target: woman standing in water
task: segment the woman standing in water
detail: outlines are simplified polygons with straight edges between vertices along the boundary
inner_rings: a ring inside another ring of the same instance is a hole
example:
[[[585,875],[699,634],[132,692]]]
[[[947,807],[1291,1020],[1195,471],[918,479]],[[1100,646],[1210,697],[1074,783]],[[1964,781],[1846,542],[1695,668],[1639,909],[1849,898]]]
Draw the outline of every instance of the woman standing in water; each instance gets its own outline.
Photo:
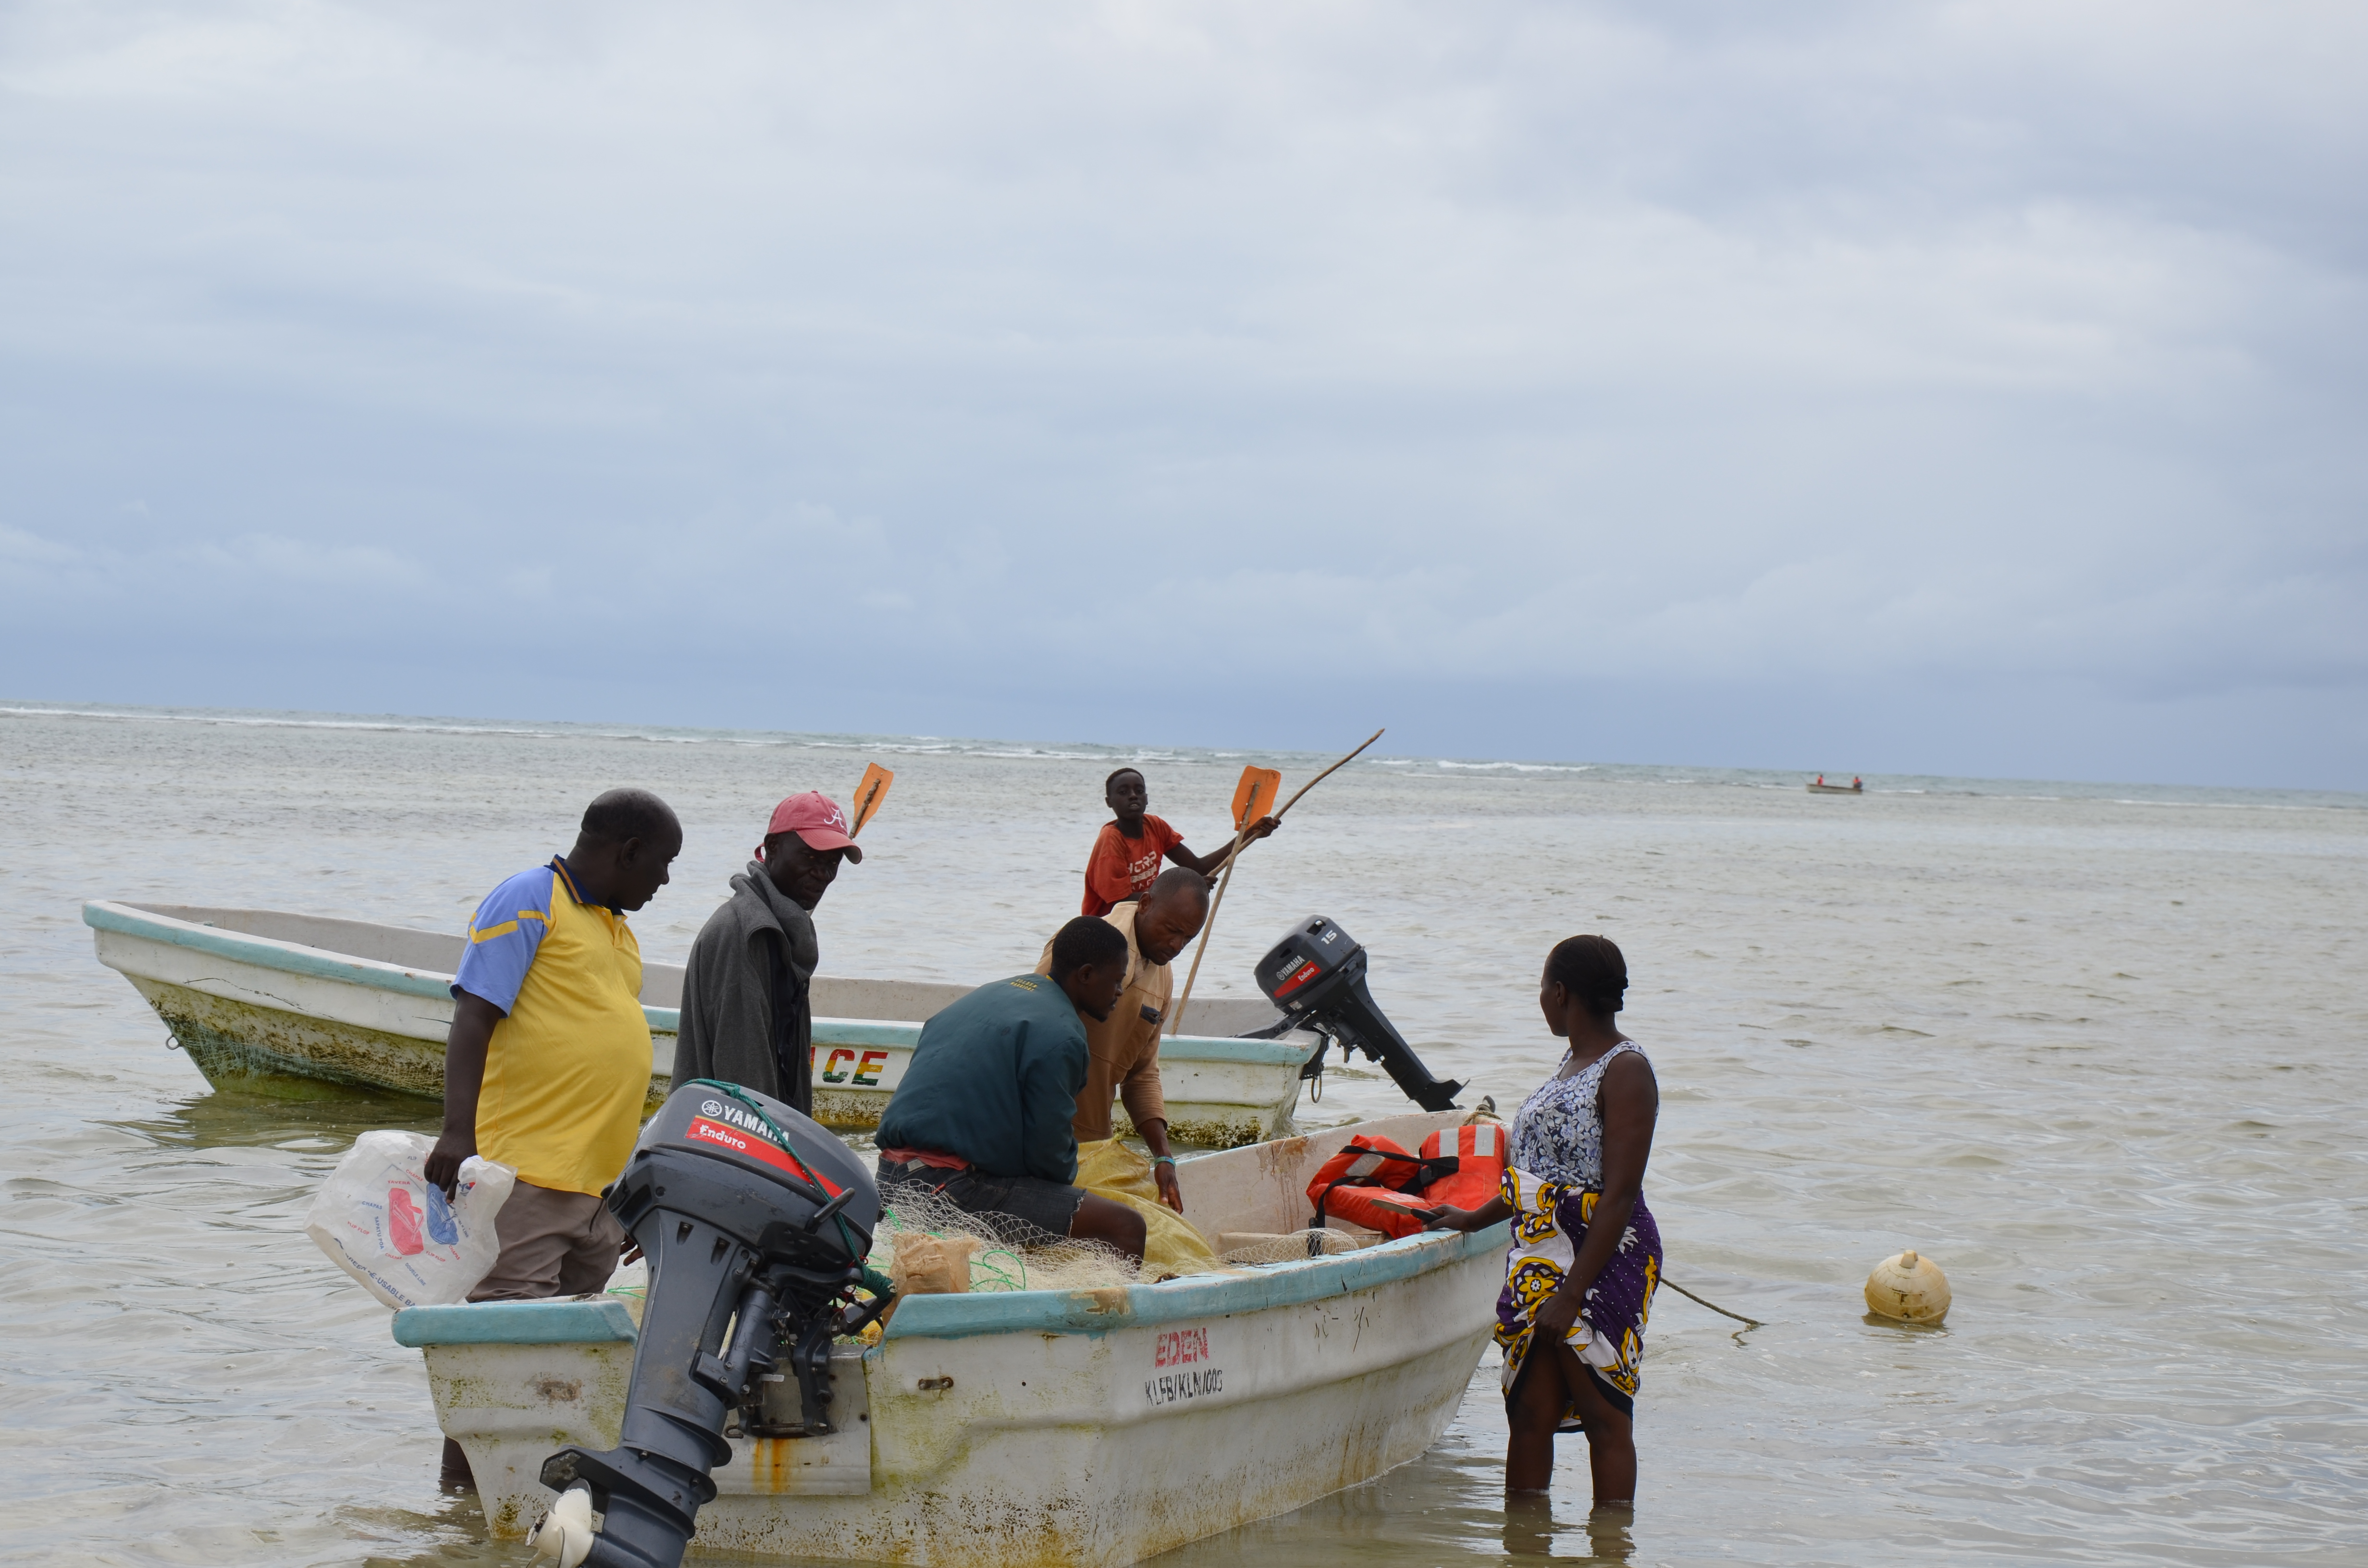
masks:
[[[1641,1192],[1657,1112],[1657,1085],[1645,1052],[1614,1024],[1628,980],[1617,946],[1600,936],[1577,936],[1557,944],[1547,960],[1539,998],[1549,1029],[1569,1044],[1559,1071],[1525,1101],[1511,1122],[1508,1167],[1499,1197],[1477,1210],[1445,1210],[1433,1225],[1469,1232],[1509,1219],[1515,1222],[1495,1338],[1504,1357],[1503,1382],[1510,1428],[1506,1484],[1509,1494],[1545,1493],[1551,1484],[1555,1434],[1583,1429],[1588,1437],[1596,1504],[1632,1501],[1637,1476],[1632,1422],[1645,1321],[1661,1270],[1662,1242]]]

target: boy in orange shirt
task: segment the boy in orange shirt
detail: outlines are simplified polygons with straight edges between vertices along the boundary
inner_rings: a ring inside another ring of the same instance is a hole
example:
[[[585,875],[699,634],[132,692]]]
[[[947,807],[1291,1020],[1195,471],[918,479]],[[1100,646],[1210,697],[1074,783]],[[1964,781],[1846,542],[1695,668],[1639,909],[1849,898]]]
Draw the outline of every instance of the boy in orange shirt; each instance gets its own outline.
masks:
[[[1208,877],[1222,865],[1233,843],[1205,857],[1196,856],[1182,843],[1181,835],[1162,819],[1147,813],[1147,785],[1138,769],[1123,767],[1108,776],[1105,798],[1116,819],[1102,827],[1094,844],[1086,871],[1081,915],[1097,917],[1107,915],[1117,903],[1141,898],[1159,874],[1163,858]],[[1269,836],[1279,824],[1269,814],[1250,824],[1245,844]]]

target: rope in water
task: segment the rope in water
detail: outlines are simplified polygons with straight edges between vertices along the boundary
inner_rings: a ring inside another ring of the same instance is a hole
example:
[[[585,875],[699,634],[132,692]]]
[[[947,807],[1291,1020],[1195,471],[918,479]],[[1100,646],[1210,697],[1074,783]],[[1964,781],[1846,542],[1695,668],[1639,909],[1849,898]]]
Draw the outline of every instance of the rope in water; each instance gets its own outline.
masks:
[[[1717,1305],[1675,1283],[1663,1275],[1660,1283],[1708,1309],[1754,1328],[1766,1325],[1759,1320],[1756,1320]]]

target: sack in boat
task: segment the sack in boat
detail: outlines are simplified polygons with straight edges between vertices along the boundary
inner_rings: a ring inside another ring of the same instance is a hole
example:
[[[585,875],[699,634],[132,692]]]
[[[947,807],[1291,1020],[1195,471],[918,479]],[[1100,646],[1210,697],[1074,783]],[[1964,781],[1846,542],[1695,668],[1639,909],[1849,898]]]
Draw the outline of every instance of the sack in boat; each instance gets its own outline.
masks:
[[[1411,1153],[1387,1138],[1359,1134],[1320,1167],[1306,1189],[1315,1222],[1329,1215],[1395,1238],[1420,1233],[1428,1211],[1450,1206],[1468,1208],[1467,1188],[1482,1192],[1479,1202],[1493,1195],[1502,1165],[1501,1134],[1489,1126],[1444,1130],[1425,1141],[1421,1153]],[[1472,1147],[1475,1169],[1471,1182],[1460,1181],[1467,1144]],[[1485,1138],[1487,1153],[1476,1152]]]
[[[900,1231],[894,1234],[894,1258],[890,1270],[891,1284],[898,1296],[941,1293],[967,1293],[971,1289],[971,1258],[985,1245],[979,1238],[968,1235],[941,1235]]]
[[[1144,1216],[1146,1229],[1144,1278],[1208,1272],[1216,1267],[1216,1255],[1204,1234],[1161,1200],[1152,1163],[1147,1156],[1113,1139],[1079,1144],[1076,1185],[1094,1194],[1123,1204]]]
[[[463,1162],[453,1199],[425,1180],[424,1166],[436,1141],[422,1134],[393,1131],[365,1131],[323,1185],[308,1214],[305,1232],[329,1257],[380,1300],[393,1308],[459,1302],[490,1272],[500,1250],[495,1220],[514,1187],[515,1174],[509,1167],[474,1156]]]

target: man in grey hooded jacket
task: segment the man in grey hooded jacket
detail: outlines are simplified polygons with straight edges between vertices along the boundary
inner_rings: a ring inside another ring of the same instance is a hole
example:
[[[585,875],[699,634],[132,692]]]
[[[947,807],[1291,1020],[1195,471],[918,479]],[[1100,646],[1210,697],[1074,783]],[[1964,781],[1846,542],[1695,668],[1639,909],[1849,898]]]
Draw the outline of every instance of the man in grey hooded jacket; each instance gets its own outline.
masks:
[[[731,881],[732,897],[709,918],[693,945],[686,966],[673,1079],[677,1084],[701,1076],[742,1085],[811,1114],[812,1008],[808,994],[820,955],[811,914],[835,879],[842,860],[861,861],[840,808],[820,792],[790,796],[775,809],[757,859]]]

